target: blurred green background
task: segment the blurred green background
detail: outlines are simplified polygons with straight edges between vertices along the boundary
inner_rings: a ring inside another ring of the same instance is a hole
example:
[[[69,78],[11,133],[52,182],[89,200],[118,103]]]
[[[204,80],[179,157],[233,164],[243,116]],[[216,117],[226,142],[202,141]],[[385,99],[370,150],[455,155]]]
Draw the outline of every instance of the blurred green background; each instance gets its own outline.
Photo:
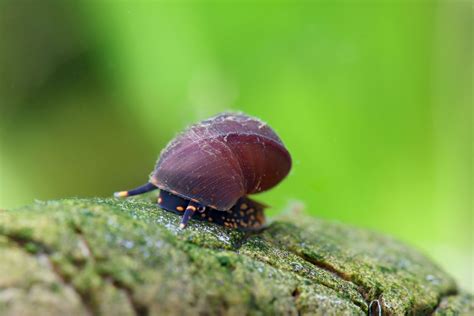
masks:
[[[275,189],[257,197],[272,206],[270,216],[284,211],[292,201],[301,201],[310,214],[388,233],[421,249],[454,275],[464,288],[473,290],[473,195],[472,72],[473,13],[470,2],[384,2],[260,3],[173,3],[145,1],[100,2],[86,1],[2,1],[0,5],[0,207],[13,208],[33,201],[75,196],[110,196],[113,191],[130,188],[145,182],[159,152],[174,135],[188,124],[228,109],[239,110],[263,118],[278,132],[293,155],[294,167],[289,177]]]

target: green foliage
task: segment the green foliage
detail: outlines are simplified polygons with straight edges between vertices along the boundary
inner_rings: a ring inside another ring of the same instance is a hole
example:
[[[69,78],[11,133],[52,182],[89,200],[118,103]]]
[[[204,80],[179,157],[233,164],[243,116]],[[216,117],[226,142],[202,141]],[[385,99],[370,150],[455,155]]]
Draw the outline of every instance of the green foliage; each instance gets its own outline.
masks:
[[[74,4],[53,0],[19,3],[10,0],[0,3],[0,207],[20,206],[33,200],[75,196],[108,196],[114,191],[139,185],[145,181],[161,148],[186,125],[224,110],[240,110],[260,117],[276,129],[293,155],[294,167],[289,177],[277,188],[256,198],[273,206],[269,214],[276,215],[292,200],[302,201],[309,213],[387,232],[424,249],[444,266],[454,271],[465,287],[472,288],[472,176],[472,97],[471,93],[472,37],[470,33],[471,11],[467,3],[441,5],[429,2],[411,3],[265,3],[215,3],[109,2],[81,1]]]

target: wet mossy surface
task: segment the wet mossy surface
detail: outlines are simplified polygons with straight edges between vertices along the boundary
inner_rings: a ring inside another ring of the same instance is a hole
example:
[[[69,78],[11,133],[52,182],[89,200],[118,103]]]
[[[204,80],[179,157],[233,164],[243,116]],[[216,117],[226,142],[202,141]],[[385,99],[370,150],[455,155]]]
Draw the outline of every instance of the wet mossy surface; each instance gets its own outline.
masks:
[[[452,278],[419,252],[387,236],[337,223],[295,216],[279,217],[261,232],[245,233],[202,222],[192,221],[186,230],[178,230],[179,217],[157,208],[155,204],[145,199],[116,200],[93,198],[40,202],[14,210],[0,210],[0,315],[7,315],[307,315],[366,315],[370,313],[377,315],[379,306],[384,314],[441,315],[460,315],[474,313],[474,298],[471,294],[459,293]]]

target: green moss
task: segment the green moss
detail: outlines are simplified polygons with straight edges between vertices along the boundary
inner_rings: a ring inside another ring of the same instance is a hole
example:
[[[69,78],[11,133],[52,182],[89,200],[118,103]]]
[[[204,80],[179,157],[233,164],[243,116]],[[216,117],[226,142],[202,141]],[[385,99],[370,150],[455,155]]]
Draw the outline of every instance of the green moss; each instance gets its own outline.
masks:
[[[450,295],[456,292],[456,286],[450,277],[424,256],[391,238],[340,224],[312,219],[283,219],[274,222],[260,233],[247,234],[206,223],[192,221],[186,230],[178,230],[179,219],[176,215],[157,209],[153,203],[140,199],[121,200],[97,199],[72,199],[38,203],[15,210],[0,212],[0,251],[9,254],[9,260],[0,260],[0,288],[10,291],[7,295],[0,295],[0,313],[14,315],[20,305],[30,315],[39,307],[51,314],[173,314],[206,313],[212,315],[222,314],[341,315],[367,314],[369,302],[378,299],[385,312],[396,314],[432,313],[440,303],[437,312],[472,308],[472,297],[461,299]],[[44,296],[54,298],[57,305],[51,307],[40,298]],[[49,279],[38,277],[48,275]],[[37,290],[31,291],[33,284]]]
[[[464,293],[459,293],[461,294],[443,297],[440,302],[438,307],[435,311],[434,315],[441,316],[441,315],[445,316],[464,315],[474,315],[474,297],[472,294]]]

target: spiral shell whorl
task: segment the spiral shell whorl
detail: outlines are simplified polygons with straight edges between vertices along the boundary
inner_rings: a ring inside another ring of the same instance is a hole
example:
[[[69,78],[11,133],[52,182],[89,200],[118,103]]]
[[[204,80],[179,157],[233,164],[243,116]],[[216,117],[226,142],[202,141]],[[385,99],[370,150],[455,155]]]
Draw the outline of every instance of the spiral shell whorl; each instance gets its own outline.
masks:
[[[183,197],[220,210],[228,210],[235,204],[238,199],[248,194],[261,192],[274,186],[286,176],[291,167],[291,159],[281,140],[269,126],[260,120],[241,113],[224,113],[189,127],[166,146],[157,162],[155,169],[149,180],[160,188]]]

